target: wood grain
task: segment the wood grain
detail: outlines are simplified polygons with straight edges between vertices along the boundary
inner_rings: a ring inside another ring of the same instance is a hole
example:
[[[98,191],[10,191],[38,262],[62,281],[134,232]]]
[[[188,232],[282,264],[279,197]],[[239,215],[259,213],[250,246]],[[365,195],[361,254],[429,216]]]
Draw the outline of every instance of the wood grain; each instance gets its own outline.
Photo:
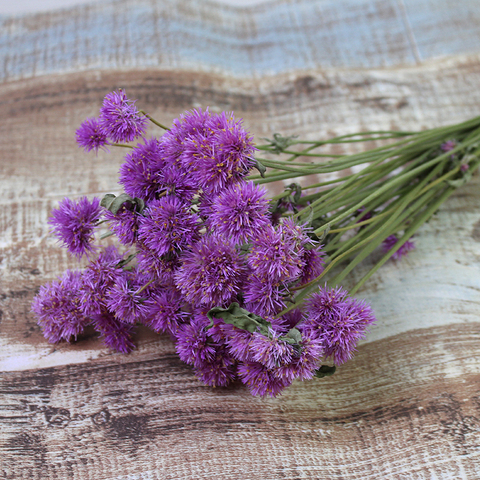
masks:
[[[480,104],[480,32],[475,2],[430,1],[279,0],[262,6],[241,9],[190,0],[142,1],[123,0],[18,18],[0,18],[0,389],[0,479],[92,479],[98,480],[202,479],[454,479],[480,479],[480,243],[479,178],[457,192],[416,236],[417,249],[402,262],[388,262],[358,294],[371,302],[379,319],[355,358],[329,379],[296,383],[277,400],[252,398],[241,384],[215,390],[198,383],[189,367],[180,362],[169,339],[140,328],[134,338],[138,348],[128,356],[107,351],[93,332],[88,331],[74,344],[47,345],[29,309],[38,287],[76,264],[47,233],[47,215],[63,196],[98,195],[118,191],[117,176],[123,151],[86,155],[75,145],[74,131],[85,117],[96,115],[104,94],[120,86],[163,123],[169,123],[185,109],[209,105],[213,111],[234,110],[257,139],[279,132],[317,138],[370,129],[419,129],[454,123],[478,115]]]

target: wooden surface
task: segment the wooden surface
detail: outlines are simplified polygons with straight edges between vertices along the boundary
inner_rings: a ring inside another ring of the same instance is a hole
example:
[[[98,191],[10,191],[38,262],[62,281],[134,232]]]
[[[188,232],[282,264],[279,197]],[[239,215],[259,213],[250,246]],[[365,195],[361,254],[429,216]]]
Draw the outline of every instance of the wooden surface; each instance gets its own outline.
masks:
[[[93,333],[83,335],[76,344],[49,345],[43,338],[29,307],[38,287],[76,264],[48,235],[47,217],[62,196],[98,195],[118,191],[117,178],[122,152],[85,155],[74,143],[74,131],[86,116],[94,116],[105,93],[121,86],[165,124],[189,107],[210,105],[213,110],[234,110],[258,139],[279,132],[317,138],[369,129],[421,129],[465,120],[480,113],[480,9],[477,1],[335,1],[277,0],[266,5],[241,9],[201,1],[172,0],[160,2],[121,1],[0,21],[0,349],[0,479],[111,479],[120,480],[183,479],[480,479],[480,191],[478,178],[455,194],[416,238],[417,249],[402,262],[388,262],[357,295],[370,301],[379,318],[354,360],[339,368],[333,378],[293,384],[279,399],[253,399],[241,385],[215,389],[201,385],[176,355],[169,339],[140,329],[135,339],[138,349],[126,356],[107,351]]]

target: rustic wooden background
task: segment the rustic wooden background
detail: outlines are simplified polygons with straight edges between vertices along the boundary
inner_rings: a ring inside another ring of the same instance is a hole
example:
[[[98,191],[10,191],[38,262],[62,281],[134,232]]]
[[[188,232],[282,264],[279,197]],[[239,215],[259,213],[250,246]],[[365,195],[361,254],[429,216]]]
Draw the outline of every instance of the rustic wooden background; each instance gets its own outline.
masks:
[[[30,302],[40,286],[76,264],[48,235],[47,220],[50,211],[63,196],[98,195],[119,190],[116,181],[122,152],[86,156],[75,144],[74,131],[86,116],[95,115],[105,93],[121,86],[165,124],[188,108],[211,105],[212,110],[234,110],[258,138],[277,132],[317,138],[368,129],[420,129],[461,121],[480,114],[480,2],[470,0],[276,0],[244,9],[202,0],[118,0],[17,17],[0,16],[0,477],[7,479],[184,480],[191,479],[479,479],[480,475],[480,184],[478,178],[457,192],[416,236],[417,249],[402,262],[389,262],[358,294],[372,303],[379,320],[355,357],[331,378],[295,384],[277,399],[253,399],[242,385],[213,389],[201,385],[177,357],[169,340],[141,329],[136,337],[137,350],[126,356],[106,351],[94,335],[85,334],[76,344],[47,344],[30,311]]]

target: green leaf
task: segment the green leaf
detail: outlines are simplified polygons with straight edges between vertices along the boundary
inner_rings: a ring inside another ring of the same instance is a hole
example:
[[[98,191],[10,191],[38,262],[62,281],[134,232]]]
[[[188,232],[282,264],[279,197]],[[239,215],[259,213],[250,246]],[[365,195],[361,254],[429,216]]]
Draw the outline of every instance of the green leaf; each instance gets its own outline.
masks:
[[[109,210],[112,203],[115,199],[117,197],[113,194],[106,194],[102,199],[100,204],[105,208],[108,210]]]
[[[124,203],[128,202],[135,203],[133,198],[128,195],[129,194],[123,193],[122,194],[115,198],[111,204],[109,208],[109,209],[115,216],[117,213],[123,205]]]
[[[213,318],[221,318],[225,323],[233,325],[238,328],[251,332],[259,332],[267,336],[269,327],[271,327],[271,323],[265,320],[261,317],[250,312],[240,307],[239,304],[234,302],[227,309],[220,307],[213,307],[207,314],[207,316],[211,321],[209,328],[213,327]]]
[[[315,371],[315,376],[318,378],[322,378],[327,376],[331,376],[335,373],[336,369],[336,365],[330,366],[326,365],[322,365],[320,368]]]

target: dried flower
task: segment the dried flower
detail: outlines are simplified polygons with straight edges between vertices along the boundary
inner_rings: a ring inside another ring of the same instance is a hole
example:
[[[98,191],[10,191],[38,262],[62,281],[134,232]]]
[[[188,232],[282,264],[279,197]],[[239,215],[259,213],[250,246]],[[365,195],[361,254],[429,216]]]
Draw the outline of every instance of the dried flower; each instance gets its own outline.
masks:
[[[84,148],[85,153],[93,150],[97,153],[99,149],[104,147],[107,143],[107,136],[101,126],[97,118],[87,118],[76,131],[76,140],[79,146]]]

